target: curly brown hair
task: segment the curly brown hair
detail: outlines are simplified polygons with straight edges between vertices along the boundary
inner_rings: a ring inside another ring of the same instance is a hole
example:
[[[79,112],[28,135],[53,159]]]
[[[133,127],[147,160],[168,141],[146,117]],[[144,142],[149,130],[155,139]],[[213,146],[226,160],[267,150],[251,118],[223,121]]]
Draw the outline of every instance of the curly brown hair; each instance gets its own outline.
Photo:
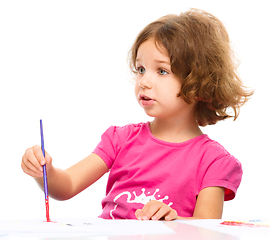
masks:
[[[181,86],[180,92],[177,96],[181,97],[188,103],[196,102],[196,108],[195,112],[198,125],[203,126],[214,124],[221,120],[231,117],[237,118],[239,114],[239,109],[249,98],[253,93],[244,86],[236,71],[238,66],[236,59],[232,50],[230,40],[226,29],[220,20],[211,14],[201,10],[192,9],[179,15],[167,15],[147,25],[139,34],[130,51],[130,66],[133,71],[136,69],[136,59],[139,46],[145,41],[151,38],[155,40],[157,47],[162,47],[167,50],[170,58],[171,70],[179,79]],[[234,112],[232,116],[227,113],[227,108],[232,108]]]

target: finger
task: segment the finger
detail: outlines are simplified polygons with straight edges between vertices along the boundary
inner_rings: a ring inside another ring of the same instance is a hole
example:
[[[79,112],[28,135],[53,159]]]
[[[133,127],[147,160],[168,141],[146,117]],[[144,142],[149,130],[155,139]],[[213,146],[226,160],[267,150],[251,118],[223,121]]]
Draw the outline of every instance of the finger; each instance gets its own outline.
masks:
[[[27,167],[32,170],[36,172],[41,171],[42,171],[42,167],[38,160],[36,158],[36,156],[35,156],[32,148],[28,149],[27,149],[24,156],[23,155],[22,160]]]
[[[161,203],[161,204],[158,209],[153,215],[151,218],[153,220],[159,220],[163,218],[168,215],[171,210],[172,210],[168,205]],[[155,210],[154,208],[153,211]]]
[[[33,170],[29,168],[25,165],[24,161],[21,162],[21,167],[24,172],[32,177],[39,178],[37,177],[41,177],[43,176],[43,172],[38,171],[38,172]]]
[[[137,209],[139,210],[136,210],[135,214],[138,220],[143,220],[143,218],[144,214],[143,216],[144,213],[142,209]]]
[[[173,220],[177,218],[177,212],[173,209],[167,205],[165,203],[159,210],[152,218],[152,220],[158,220],[165,219],[163,220],[169,221]]]
[[[135,215],[138,220],[141,220],[141,215],[142,209],[138,209],[135,211]]]
[[[142,219],[140,220],[159,220],[164,219],[168,221],[170,221],[176,219],[177,219],[177,212],[173,209],[167,205],[161,202],[157,201],[154,200],[146,204],[142,210],[139,214],[141,215],[137,216]]]
[[[52,159],[50,155],[46,152],[45,153],[45,164],[50,166],[52,163]]]
[[[138,209],[136,212],[137,219],[140,220],[145,220],[147,212],[149,208],[149,204],[147,203],[142,209]]]
[[[162,206],[163,203],[156,201],[151,201],[147,203],[142,210],[141,216],[142,220],[148,220],[152,219],[153,216],[159,211]]]
[[[177,212],[176,212],[173,208],[171,212],[170,210],[170,212],[166,217],[165,215],[165,220],[168,221],[176,220],[178,216]]]
[[[35,147],[34,145],[33,151],[36,158],[40,164],[40,165],[44,165],[46,162],[44,157],[40,146],[36,145]]]

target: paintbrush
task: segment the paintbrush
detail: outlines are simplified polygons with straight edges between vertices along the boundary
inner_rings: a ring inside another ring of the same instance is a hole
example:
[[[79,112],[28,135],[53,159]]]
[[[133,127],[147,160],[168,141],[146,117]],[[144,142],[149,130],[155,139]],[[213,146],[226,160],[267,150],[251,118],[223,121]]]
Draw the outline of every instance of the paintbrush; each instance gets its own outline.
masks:
[[[46,164],[44,164],[43,167],[43,178],[44,188],[45,200],[46,214],[46,218],[47,222],[49,222],[51,221],[49,217],[49,203],[48,188],[47,175],[46,168]],[[43,127],[42,120],[40,120],[40,126],[41,142],[41,147],[44,158],[45,158],[45,153],[44,142]]]

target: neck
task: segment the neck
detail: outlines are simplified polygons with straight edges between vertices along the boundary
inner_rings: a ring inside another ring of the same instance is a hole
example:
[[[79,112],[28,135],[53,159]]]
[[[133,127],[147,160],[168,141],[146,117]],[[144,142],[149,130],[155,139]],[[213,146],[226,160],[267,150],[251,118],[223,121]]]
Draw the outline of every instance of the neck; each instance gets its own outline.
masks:
[[[172,120],[164,120],[156,118],[150,123],[151,132],[155,137],[164,141],[177,143],[184,142],[198,136],[203,134],[195,120],[187,120],[189,121],[179,120],[176,121]]]

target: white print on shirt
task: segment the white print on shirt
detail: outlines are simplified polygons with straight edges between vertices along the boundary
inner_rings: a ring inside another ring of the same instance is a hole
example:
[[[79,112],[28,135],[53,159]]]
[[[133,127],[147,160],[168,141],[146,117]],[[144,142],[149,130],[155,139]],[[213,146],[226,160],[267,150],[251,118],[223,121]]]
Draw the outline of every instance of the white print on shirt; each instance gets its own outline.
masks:
[[[146,196],[145,194],[145,190],[143,187],[142,191],[142,194],[138,196],[137,196],[135,191],[133,191],[133,193],[135,197],[132,201],[131,198],[131,193],[127,191],[121,193],[116,196],[113,201],[115,202],[116,204],[113,210],[110,211],[110,215],[112,219],[115,219],[113,215],[113,211],[115,211],[118,205],[118,203],[116,203],[117,198],[118,200],[121,196],[126,195],[127,195],[127,203],[140,203],[144,205],[149,202],[149,201],[154,200],[161,202],[168,199],[170,197],[166,196],[162,199],[157,199],[155,196],[156,193],[160,191],[157,188],[153,195]],[[170,206],[174,203],[171,202],[167,205]],[[147,193],[150,194],[150,192]],[[160,195],[157,196],[160,197]]]

